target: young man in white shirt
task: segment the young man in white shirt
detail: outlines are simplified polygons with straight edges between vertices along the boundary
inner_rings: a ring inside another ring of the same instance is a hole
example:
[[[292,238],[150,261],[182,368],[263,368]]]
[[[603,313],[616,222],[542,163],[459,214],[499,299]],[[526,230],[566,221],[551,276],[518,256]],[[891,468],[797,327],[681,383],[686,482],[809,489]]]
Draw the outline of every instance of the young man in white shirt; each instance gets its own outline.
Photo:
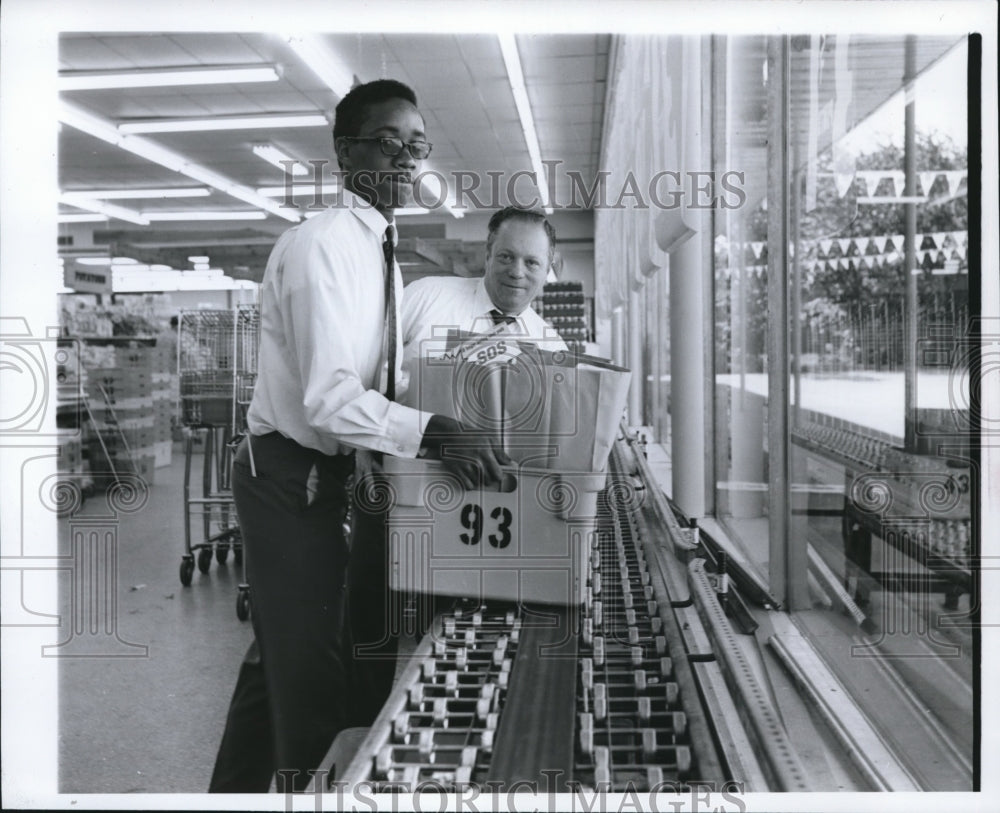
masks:
[[[393,256],[393,212],[410,200],[419,163],[431,151],[412,89],[390,79],[355,87],[338,103],[333,136],[345,188],[341,203],[281,235],[269,259],[261,291],[261,333],[257,382],[247,418],[249,433],[235,455],[232,486],[245,548],[255,641],[242,664],[210,785],[212,792],[266,792],[276,771],[279,791],[304,789],[339,730],[357,723],[352,697],[354,680],[351,653],[342,640],[343,598],[348,552],[342,528],[348,501],[346,483],[354,470],[356,449],[413,457],[422,449],[433,452],[444,444],[462,444],[464,458],[444,461],[461,479],[497,481],[504,456],[485,439],[468,436],[454,420],[404,407],[395,400],[401,358],[398,319],[401,277]]]

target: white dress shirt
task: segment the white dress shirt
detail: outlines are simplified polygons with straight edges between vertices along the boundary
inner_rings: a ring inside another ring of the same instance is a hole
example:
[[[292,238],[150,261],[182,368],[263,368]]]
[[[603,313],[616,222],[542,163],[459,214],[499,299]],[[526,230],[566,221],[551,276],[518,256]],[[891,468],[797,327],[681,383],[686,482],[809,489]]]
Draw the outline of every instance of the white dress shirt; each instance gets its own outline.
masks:
[[[304,446],[329,454],[344,454],[359,448],[415,458],[430,415],[388,400],[381,393],[386,381],[384,255],[382,246],[388,222],[383,215],[352,193],[344,191],[342,204],[289,229],[279,238],[269,258],[261,288],[261,326],[258,374],[248,414],[248,427],[255,436],[275,430]],[[397,309],[403,295],[398,263],[393,270]],[[402,340],[397,331],[397,381],[401,383]]]
[[[476,333],[492,333],[497,329],[489,312],[495,308],[486,289],[483,277],[473,278],[438,276],[422,278],[411,283],[404,290],[402,310],[402,334],[405,364],[415,357],[439,355],[445,351],[448,331],[454,329]],[[543,349],[551,351],[564,351],[568,348],[554,329],[529,306],[518,315],[515,323],[504,326],[503,333],[536,344]]]

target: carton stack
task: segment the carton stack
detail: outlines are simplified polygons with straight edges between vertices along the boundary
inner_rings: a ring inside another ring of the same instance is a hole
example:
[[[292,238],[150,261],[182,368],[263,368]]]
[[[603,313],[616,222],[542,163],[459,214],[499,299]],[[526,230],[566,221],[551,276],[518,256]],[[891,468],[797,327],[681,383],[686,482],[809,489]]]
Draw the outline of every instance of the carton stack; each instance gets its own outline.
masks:
[[[83,472],[82,444],[80,436],[76,434],[67,434],[58,436],[58,471],[60,475],[77,475]],[[74,480],[70,476],[68,480]]]
[[[154,425],[152,448],[155,467],[168,466],[172,460],[172,436],[175,413],[179,393],[175,334],[171,333],[160,336],[155,345],[147,348],[151,373]]]
[[[113,348],[114,366],[92,368],[88,374],[87,393],[96,427],[92,427],[88,441],[88,456],[95,479],[110,478],[112,466],[117,473],[136,472],[148,482],[152,484],[158,453],[161,460],[166,453],[157,443],[169,438],[169,411],[162,406],[169,398],[169,374],[156,370],[165,364],[164,351],[153,345],[132,343],[127,346]]]
[[[154,460],[153,450],[154,422],[152,391],[152,374],[146,369],[138,367],[134,366],[92,369],[88,376],[88,397],[94,422],[88,430],[88,457],[90,468],[96,482],[113,479],[112,471],[119,473],[136,472],[150,484],[153,478]]]
[[[168,372],[152,372],[152,390],[154,425],[153,452],[156,467],[168,466],[172,460],[172,436],[174,416],[178,395],[178,378],[176,374]]]
[[[587,339],[586,314],[586,305],[582,283],[575,281],[562,281],[544,284],[541,300],[540,315],[553,326],[571,349],[581,351]]]

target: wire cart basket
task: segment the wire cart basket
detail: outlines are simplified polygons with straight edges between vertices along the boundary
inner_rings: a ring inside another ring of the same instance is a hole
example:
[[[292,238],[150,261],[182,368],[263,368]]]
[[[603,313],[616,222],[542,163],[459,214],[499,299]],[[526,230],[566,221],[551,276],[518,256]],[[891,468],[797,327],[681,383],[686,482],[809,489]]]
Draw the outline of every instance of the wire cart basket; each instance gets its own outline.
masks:
[[[185,546],[180,567],[180,580],[185,587],[191,584],[195,566],[205,575],[209,572],[213,556],[222,566],[232,549],[237,566],[243,564],[243,546],[232,496],[230,478],[233,450],[245,431],[246,411],[249,405],[256,376],[259,311],[256,305],[243,305],[233,309],[184,311],[180,313],[178,340],[178,368],[185,451],[184,482],[184,514]],[[242,621],[249,617],[249,587],[244,576],[238,586],[237,615]],[[202,448],[200,492],[193,486],[192,469],[198,441]],[[203,539],[199,542],[192,542],[192,522],[201,516]]]

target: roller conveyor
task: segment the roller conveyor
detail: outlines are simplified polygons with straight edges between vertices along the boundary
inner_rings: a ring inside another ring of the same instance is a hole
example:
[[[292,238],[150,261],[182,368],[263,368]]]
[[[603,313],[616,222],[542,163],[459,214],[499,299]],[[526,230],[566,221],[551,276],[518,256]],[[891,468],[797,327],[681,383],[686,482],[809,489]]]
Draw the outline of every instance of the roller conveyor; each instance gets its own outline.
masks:
[[[546,792],[575,788],[648,791],[664,784],[682,788],[689,782],[725,780],[690,666],[682,634],[661,583],[651,578],[632,512],[636,509],[632,484],[613,461],[608,486],[599,497],[597,532],[593,534],[587,591],[581,608],[529,606],[460,606],[435,618],[383,709],[349,765],[328,774],[339,783],[370,782],[375,792],[411,791],[420,786],[453,790],[470,785],[497,791],[525,781]]]
[[[519,645],[522,623],[518,610],[481,608],[461,609],[436,617],[364,744],[365,756],[336,778],[342,779],[357,773],[354,781],[370,780],[376,792],[413,789],[421,784],[434,783],[447,789],[484,781],[490,766],[499,719],[510,684],[511,667]]]
[[[599,505],[599,530],[592,571],[589,613],[584,622],[583,649],[577,685],[577,724],[578,752],[574,777],[585,786],[620,791],[628,787],[645,791],[665,781],[678,782],[690,778],[694,761],[679,686],[674,675],[674,660],[667,643],[642,548],[636,544],[630,517],[603,493]]]

